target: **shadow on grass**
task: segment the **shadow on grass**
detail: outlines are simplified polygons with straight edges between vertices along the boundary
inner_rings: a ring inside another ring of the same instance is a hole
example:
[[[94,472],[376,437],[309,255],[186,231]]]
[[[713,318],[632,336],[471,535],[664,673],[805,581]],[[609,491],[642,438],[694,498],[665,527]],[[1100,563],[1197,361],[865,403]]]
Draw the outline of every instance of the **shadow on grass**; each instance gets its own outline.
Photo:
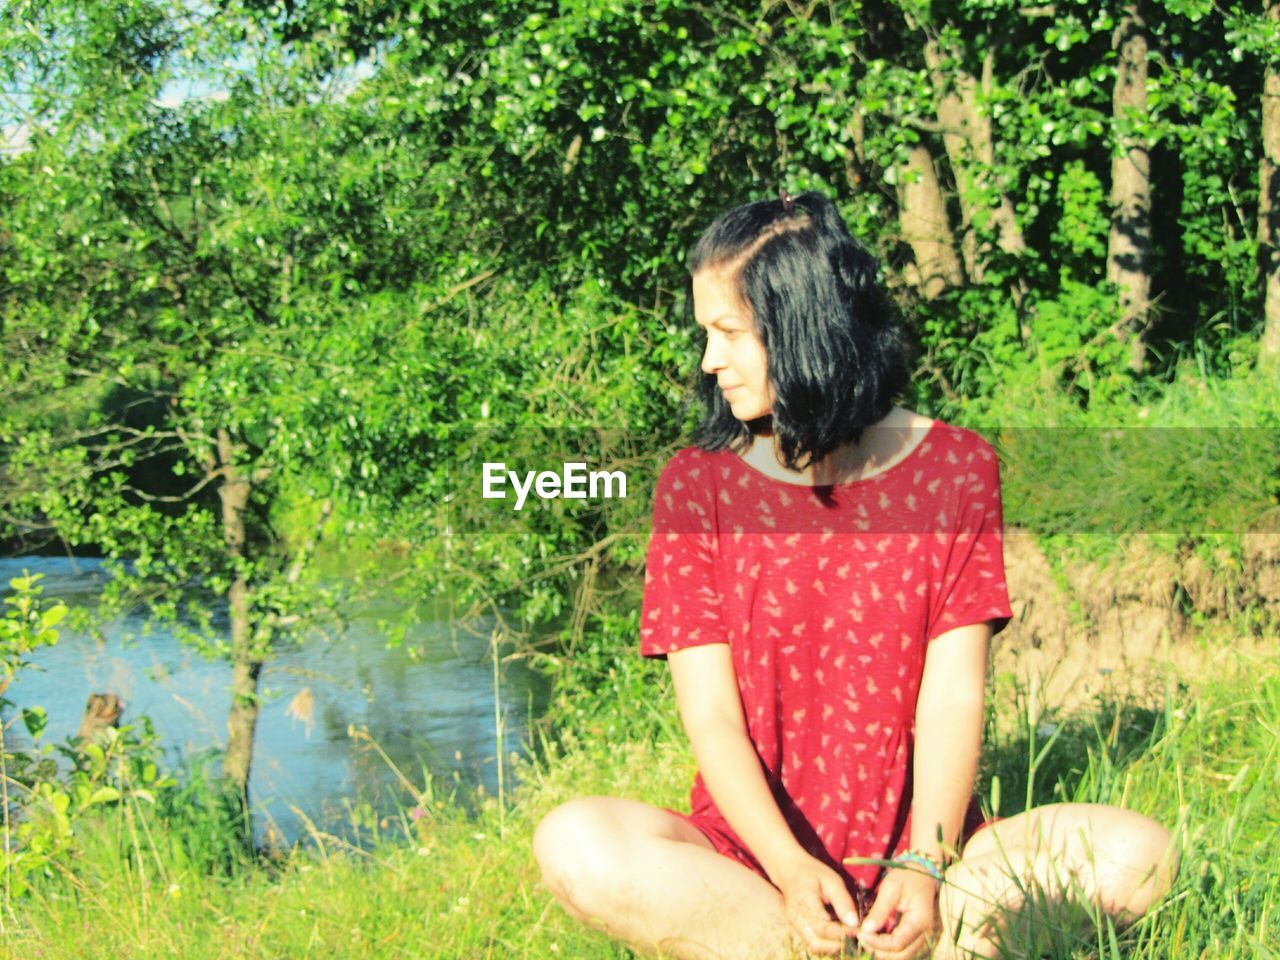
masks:
[[[1018,685],[1012,695],[995,698],[1007,706],[989,709],[978,789],[986,813],[1007,817],[1032,807],[1058,802],[1117,803],[1123,789],[1124,772],[1141,757],[1148,756],[1170,729],[1172,695],[1159,708],[1138,703],[1129,697],[1099,696],[1089,705],[1068,710],[1037,705],[1034,690]]]
[[[985,813],[1009,818],[1031,808],[1064,802],[1124,805],[1127,776],[1138,762],[1152,757],[1174,723],[1172,703],[1175,692],[1172,688],[1159,708],[1120,696],[1099,696],[1086,705],[1067,710],[1039,705],[1034,687],[1015,685],[1012,690],[1001,690],[988,714],[978,791]],[[997,924],[1005,932],[997,937],[1001,957],[1028,957],[1067,960],[1145,956],[1140,943],[1150,937],[1149,923],[1142,922],[1126,931],[1118,931],[1111,920],[1076,896],[1046,898],[1030,887],[1022,891],[1026,904]]]

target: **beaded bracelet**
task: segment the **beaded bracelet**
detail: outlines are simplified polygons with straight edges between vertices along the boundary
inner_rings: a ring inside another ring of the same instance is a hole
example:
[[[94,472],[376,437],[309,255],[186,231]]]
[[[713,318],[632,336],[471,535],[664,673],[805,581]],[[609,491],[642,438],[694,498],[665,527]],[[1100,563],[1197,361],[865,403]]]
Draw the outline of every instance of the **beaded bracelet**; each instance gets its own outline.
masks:
[[[938,882],[942,882],[944,874],[942,866],[936,858],[916,850],[908,850],[894,857],[891,862],[903,865],[914,865],[920,868]]]

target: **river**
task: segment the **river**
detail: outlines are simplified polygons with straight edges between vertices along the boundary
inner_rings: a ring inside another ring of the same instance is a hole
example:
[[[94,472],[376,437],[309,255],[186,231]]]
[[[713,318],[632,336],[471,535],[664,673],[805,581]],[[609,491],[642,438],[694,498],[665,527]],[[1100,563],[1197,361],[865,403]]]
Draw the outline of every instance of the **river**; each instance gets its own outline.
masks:
[[[537,715],[546,701],[548,681],[519,660],[499,663],[497,682],[484,623],[475,635],[448,622],[424,622],[411,629],[400,646],[391,649],[376,622],[398,617],[391,602],[374,600],[349,613],[343,635],[286,649],[265,667],[259,684],[266,697],[258,725],[250,783],[256,836],[291,843],[305,835],[307,818],[325,832],[353,836],[351,811],[363,803],[382,814],[414,803],[387,763],[349,731],[364,729],[411,781],[422,785],[427,770],[441,793],[456,787],[468,797],[480,786],[493,795],[499,788],[499,763],[504,763],[504,786],[511,788],[510,754],[523,750],[529,718]],[[5,695],[18,707],[43,706],[50,720],[43,739],[58,743],[76,732],[89,694],[111,691],[124,699],[124,724],[149,715],[173,768],[179,772],[192,757],[225,745],[230,675],[228,663],[207,660],[159,626],[146,633],[141,618],[127,617],[104,626],[101,641],[62,625],[58,645],[37,650]],[[30,557],[0,559],[0,589],[7,595],[9,580],[26,570],[43,573],[44,597],[87,609],[95,605],[105,577],[99,561],[88,559]]]

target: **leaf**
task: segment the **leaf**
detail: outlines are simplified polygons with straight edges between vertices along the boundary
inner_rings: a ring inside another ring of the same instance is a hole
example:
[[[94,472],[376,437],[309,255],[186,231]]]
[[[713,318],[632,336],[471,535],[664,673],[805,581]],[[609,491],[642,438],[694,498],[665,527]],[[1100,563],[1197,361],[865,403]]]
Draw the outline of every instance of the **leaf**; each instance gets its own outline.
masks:
[[[47,717],[45,709],[38,707],[22,709],[22,719],[27,730],[33,739],[38,739],[46,728],[47,722]]]
[[[41,785],[39,792],[49,804],[56,815],[63,818],[70,806],[71,798],[67,792],[51,784],[46,783]]]
[[[86,807],[92,806],[103,803],[113,802],[119,800],[121,796],[120,790],[114,787],[106,786],[100,787],[91,794],[85,804]]]
[[[42,626],[46,629],[52,628],[62,621],[67,615],[69,611],[65,603],[57,603],[57,604],[43,611],[40,617]]]

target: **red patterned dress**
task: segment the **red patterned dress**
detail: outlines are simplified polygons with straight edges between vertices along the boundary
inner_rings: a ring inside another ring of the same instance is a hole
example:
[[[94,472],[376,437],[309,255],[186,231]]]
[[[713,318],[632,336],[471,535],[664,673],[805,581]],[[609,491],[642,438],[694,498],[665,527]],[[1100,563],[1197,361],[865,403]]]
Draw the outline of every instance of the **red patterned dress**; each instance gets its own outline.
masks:
[[[952,628],[990,620],[1001,630],[1010,615],[1003,565],[998,461],[988,443],[970,431],[935,422],[907,457],[875,477],[809,488],[765,476],[730,451],[681,450],[667,465],[658,482],[646,569],[640,651],[650,657],[701,644],[729,643],[749,732],[779,807],[802,847],[842,872],[856,894],[872,891],[881,873],[876,866],[842,866],[845,857],[889,858],[908,847],[914,714],[927,643]],[[723,818],[699,774],[692,788],[690,819],[720,851],[764,875],[761,866]]]

